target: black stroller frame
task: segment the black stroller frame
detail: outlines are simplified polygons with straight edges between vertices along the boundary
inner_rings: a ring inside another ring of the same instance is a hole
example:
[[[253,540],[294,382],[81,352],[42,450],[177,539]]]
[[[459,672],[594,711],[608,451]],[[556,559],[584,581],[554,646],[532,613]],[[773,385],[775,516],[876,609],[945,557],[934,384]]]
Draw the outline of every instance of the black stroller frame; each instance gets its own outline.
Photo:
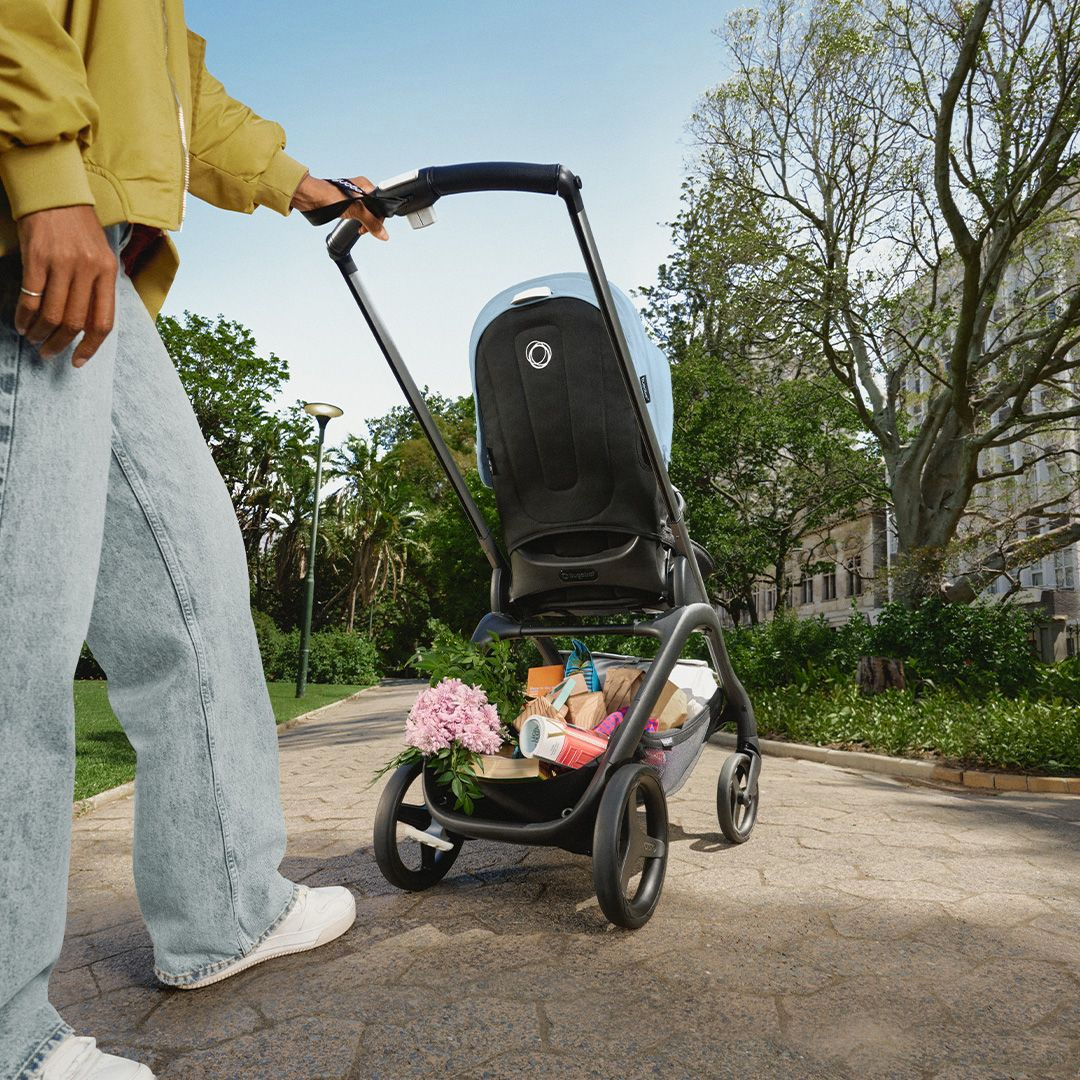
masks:
[[[378,216],[409,216],[415,225],[430,223],[433,202],[450,194],[507,190],[559,196],[565,204],[640,431],[648,465],[658,485],[672,536],[671,608],[654,617],[597,625],[512,617],[508,612],[510,567],[474,499],[398,349],[368,295],[351,253],[362,229],[355,219],[342,219],[327,238],[327,246],[463,508],[491,567],[491,612],[482,619],[471,638],[479,644],[495,639],[531,638],[547,664],[562,662],[551,636],[607,634],[658,638],[658,651],[623,723],[615,730],[603,755],[582,774],[574,789],[574,803],[549,820],[515,820],[514,814],[485,815],[484,799],[473,816],[454,811],[428,771],[405,765],[388,785],[376,825],[376,852],[384,875],[405,888],[426,888],[445,875],[465,838],[551,846],[593,855],[596,890],[605,915],[621,926],[639,926],[651,916],[660,895],[667,855],[667,812],[663,791],[639,752],[648,719],[691,633],[703,633],[721,688],[710,704],[709,733],[728,721],[737,727],[737,748],[725,764],[718,787],[718,813],[722,830],[735,843],[747,839],[756,818],[761,759],[752,705],[728,658],[719,616],[709,597],[683,516],[681,498],[672,485],[581,199],[581,179],[561,165],[490,162],[424,168],[380,187],[362,200]],[[410,872],[387,846],[398,822],[441,837],[443,848],[423,848],[421,869]],[[407,806],[403,798],[421,771],[425,807]],[[638,861],[643,865],[635,894],[626,895]]]

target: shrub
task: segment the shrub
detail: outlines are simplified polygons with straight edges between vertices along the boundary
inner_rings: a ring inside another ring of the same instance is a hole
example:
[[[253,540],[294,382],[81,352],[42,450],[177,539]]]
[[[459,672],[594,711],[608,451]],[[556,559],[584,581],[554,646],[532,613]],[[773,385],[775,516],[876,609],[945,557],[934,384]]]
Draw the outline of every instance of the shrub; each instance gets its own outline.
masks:
[[[288,662],[285,653],[286,636],[278,627],[270,615],[254,609],[252,615],[264,671],[265,678],[270,681],[287,681],[289,677],[285,672]],[[296,652],[292,655],[293,679],[295,676]]]
[[[1053,665],[1039,665],[1036,672],[1037,692],[1040,697],[1056,698],[1074,705],[1080,705],[1080,656],[1075,656]]]
[[[735,670],[748,689],[763,689],[794,685],[813,685],[830,682],[848,671],[841,647],[845,642],[822,618],[800,619],[790,612],[780,611],[773,620],[754,627],[740,627],[726,633],[727,646]]]
[[[311,635],[309,643],[309,657],[308,680],[314,683],[372,685],[380,679],[378,656],[375,646],[366,636],[343,630],[323,630]],[[299,632],[293,631],[290,637],[295,635],[298,653],[299,645]]]
[[[106,676],[91,652],[88,645],[84,641],[80,654],[75,674],[75,680],[103,680]]]
[[[1029,643],[1034,617],[1009,605],[951,605],[929,599],[911,610],[895,602],[884,606],[873,624],[857,611],[847,623],[834,630],[821,618],[802,620],[783,610],[771,621],[752,628],[740,627],[726,635],[735,670],[751,690],[762,690],[794,685],[827,686],[853,678],[860,655],[880,655],[904,661],[909,679],[917,685],[964,688],[970,694],[983,695],[998,691],[1012,696],[1034,690],[1040,685],[1039,667]],[[1080,675],[1073,684],[1080,693]]]
[[[861,696],[852,682],[824,691],[792,686],[757,693],[754,702],[759,727],[764,735],[778,735],[797,741],[825,745],[860,746],[895,755],[931,752],[968,763],[1000,767],[1066,772],[1080,771],[1080,708],[1057,700],[1008,699],[996,691],[975,702],[963,690],[949,689],[917,697],[912,691],[890,691],[871,697]]]
[[[380,668],[377,649],[365,635],[335,629],[316,631],[309,640],[308,682],[347,685],[372,685],[380,679]],[[254,611],[253,616],[265,677],[270,681],[294,681],[297,676],[300,632],[296,629],[286,632],[281,631],[270,617],[262,612]]]
[[[1034,622],[1033,615],[1007,604],[957,605],[931,599],[909,610],[896,603],[884,606],[871,631],[873,653],[904,660],[915,677],[942,686],[957,686],[982,695],[996,689],[1008,694],[1017,694],[1036,687],[1038,665],[1029,641]]]

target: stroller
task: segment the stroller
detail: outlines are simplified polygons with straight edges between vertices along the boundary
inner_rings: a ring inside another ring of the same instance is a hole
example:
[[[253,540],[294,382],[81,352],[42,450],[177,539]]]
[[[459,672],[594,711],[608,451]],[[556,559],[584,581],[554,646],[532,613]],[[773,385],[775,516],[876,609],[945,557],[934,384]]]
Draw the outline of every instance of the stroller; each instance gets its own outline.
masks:
[[[507,554],[493,537],[404,362],[365,290],[351,253],[361,228],[356,220],[343,219],[326,238],[329,250],[461,503],[491,567],[490,613],[476,626],[473,641],[530,638],[548,665],[563,662],[553,636],[624,635],[654,637],[659,647],[623,720],[596,761],[544,780],[479,780],[484,796],[472,816],[453,810],[452,797],[420,765],[405,765],[392,774],[381,795],[374,828],[375,859],[388,882],[407,890],[425,890],[444,878],[467,839],[551,846],[592,856],[594,887],[603,913],[616,925],[637,928],[651,918],[660,897],[668,855],[667,796],[687,778],[709,736],[725,722],[735,722],[738,744],[718,775],[717,812],[722,833],[734,844],[747,840],[757,818],[760,759],[753,709],[729,662],[717,613],[703,583],[712,567],[708,554],[687,534],[681,498],[666,473],[672,422],[670,375],[666,360],[645,335],[631,301],[608,284],[582,204],[579,178],[561,165],[477,163],[420,169],[383,184],[362,200],[379,217],[406,216],[415,228],[433,223],[435,200],[451,194],[507,190],[558,195],[567,208],[589,275],[559,275],[522,283],[495,296],[477,319],[471,347],[478,430],[477,450],[480,475],[494,490]],[[719,684],[699,712],[674,731],[646,733],[647,722],[669,678],[683,679],[690,666],[678,659],[691,634],[703,633]],[[643,664],[634,657],[596,656],[599,673],[614,665]],[[307,216],[316,224],[327,222],[347,205],[343,202]]]

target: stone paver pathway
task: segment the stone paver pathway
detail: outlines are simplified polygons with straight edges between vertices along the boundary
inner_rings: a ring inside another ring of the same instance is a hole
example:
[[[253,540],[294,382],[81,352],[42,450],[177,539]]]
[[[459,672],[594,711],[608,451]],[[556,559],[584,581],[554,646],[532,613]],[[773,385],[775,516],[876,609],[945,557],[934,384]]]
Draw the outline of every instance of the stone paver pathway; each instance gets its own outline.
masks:
[[[417,688],[381,687],[281,735],[281,763],[290,841],[284,872],[311,885],[345,883],[359,897],[359,921],[345,937],[314,953],[273,961],[208,990],[183,994],[154,984],[148,938],[138,916],[130,870],[131,799],[111,804],[75,822],[69,934],[52,990],[67,1020],[112,1050],[145,1060],[164,1080],[590,1077],[687,1077],[968,1078],[1080,1076],[1080,799],[1067,796],[991,795],[922,786],[800,761],[766,759],[759,822],[750,843],[732,848],[720,838],[714,811],[715,782],[725,750],[707,747],[691,781],[670,804],[672,853],[661,907],[646,928],[633,933],[609,928],[595,903],[588,860],[554,851],[469,843],[446,881],[428,893],[407,895],[386,886],[373,861],[370,829],[379,789],[366,787],[372,770],[398,749],[404,714]]]

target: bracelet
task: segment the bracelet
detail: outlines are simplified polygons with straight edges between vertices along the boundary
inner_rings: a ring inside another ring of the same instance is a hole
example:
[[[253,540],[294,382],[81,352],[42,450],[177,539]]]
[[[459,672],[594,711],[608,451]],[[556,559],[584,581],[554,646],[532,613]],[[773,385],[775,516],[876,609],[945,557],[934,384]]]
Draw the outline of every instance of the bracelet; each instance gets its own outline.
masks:
[[[344,178],[328,179],[328,181],[340,190],[343,194],[359,199],[368,193],[355,184],[351,180]]]

